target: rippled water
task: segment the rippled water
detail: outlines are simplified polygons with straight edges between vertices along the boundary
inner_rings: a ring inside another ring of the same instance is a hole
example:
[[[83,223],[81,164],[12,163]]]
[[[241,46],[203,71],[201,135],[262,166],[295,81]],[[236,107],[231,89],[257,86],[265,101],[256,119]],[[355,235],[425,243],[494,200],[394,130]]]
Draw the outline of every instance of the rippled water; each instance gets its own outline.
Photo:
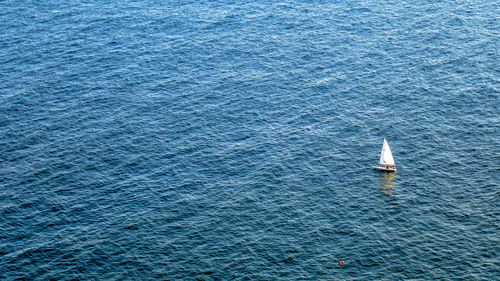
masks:
[[[500,222],[499,7],[495,1],[325,1],[313,2],[245,1],[178,2],[174,1],[0,1],[0,234],[0,279],[48,279],[280,280],[500,280]],[[394,176],[373,171],[385,136],[391,145],[399,170]]]

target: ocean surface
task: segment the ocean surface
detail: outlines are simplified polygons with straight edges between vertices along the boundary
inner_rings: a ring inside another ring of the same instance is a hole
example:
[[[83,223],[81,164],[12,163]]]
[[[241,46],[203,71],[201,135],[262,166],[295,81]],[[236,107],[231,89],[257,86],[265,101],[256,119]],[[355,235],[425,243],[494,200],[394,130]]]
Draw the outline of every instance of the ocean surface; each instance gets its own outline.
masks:
[[[500,6],[497,1],[372,1],[151,1],[10,1],[0,1],[0,280],[466,280],[500,280]],[[387,174],[371,170],[378,160],[384,136],[391,146],[399,172]]]

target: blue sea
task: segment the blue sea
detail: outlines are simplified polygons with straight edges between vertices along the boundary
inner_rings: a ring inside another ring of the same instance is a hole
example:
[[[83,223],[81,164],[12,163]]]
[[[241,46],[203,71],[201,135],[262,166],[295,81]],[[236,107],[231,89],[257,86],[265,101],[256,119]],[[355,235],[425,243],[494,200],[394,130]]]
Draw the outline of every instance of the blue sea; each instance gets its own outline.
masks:
[[[484,0],[470,1],[384,1],[366,0],[344,1],[151,1],[59,1],[0,1],[0,280],[500,280],[500,7],[497,1]],[[399,171],[393,175],[375,171],[384,137],[389,141]]]

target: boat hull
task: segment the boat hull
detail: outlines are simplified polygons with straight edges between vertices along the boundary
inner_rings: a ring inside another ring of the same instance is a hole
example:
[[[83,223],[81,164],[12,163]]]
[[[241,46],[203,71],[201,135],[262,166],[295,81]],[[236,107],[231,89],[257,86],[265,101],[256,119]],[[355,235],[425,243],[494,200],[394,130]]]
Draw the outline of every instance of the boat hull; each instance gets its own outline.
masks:
[[[392,172],[396,172],[397,170],[397,168],[390,168],[389,166],[389,168],[381,166],[373,166],[373,169],[381,171]]]

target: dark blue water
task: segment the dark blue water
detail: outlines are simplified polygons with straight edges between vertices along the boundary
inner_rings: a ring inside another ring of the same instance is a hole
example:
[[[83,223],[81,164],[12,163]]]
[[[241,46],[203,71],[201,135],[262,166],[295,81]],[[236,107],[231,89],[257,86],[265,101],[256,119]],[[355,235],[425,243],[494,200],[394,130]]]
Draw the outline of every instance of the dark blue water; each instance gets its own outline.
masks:
[[[141,279],[188,280],[500,280],[500,59],[500,8],[496,1],[288,1],[131,1],[0,1],[0,280]],[[384,136],[391,145],[399,171],[393,176],[371,170],[371,166],[377,163]]]

